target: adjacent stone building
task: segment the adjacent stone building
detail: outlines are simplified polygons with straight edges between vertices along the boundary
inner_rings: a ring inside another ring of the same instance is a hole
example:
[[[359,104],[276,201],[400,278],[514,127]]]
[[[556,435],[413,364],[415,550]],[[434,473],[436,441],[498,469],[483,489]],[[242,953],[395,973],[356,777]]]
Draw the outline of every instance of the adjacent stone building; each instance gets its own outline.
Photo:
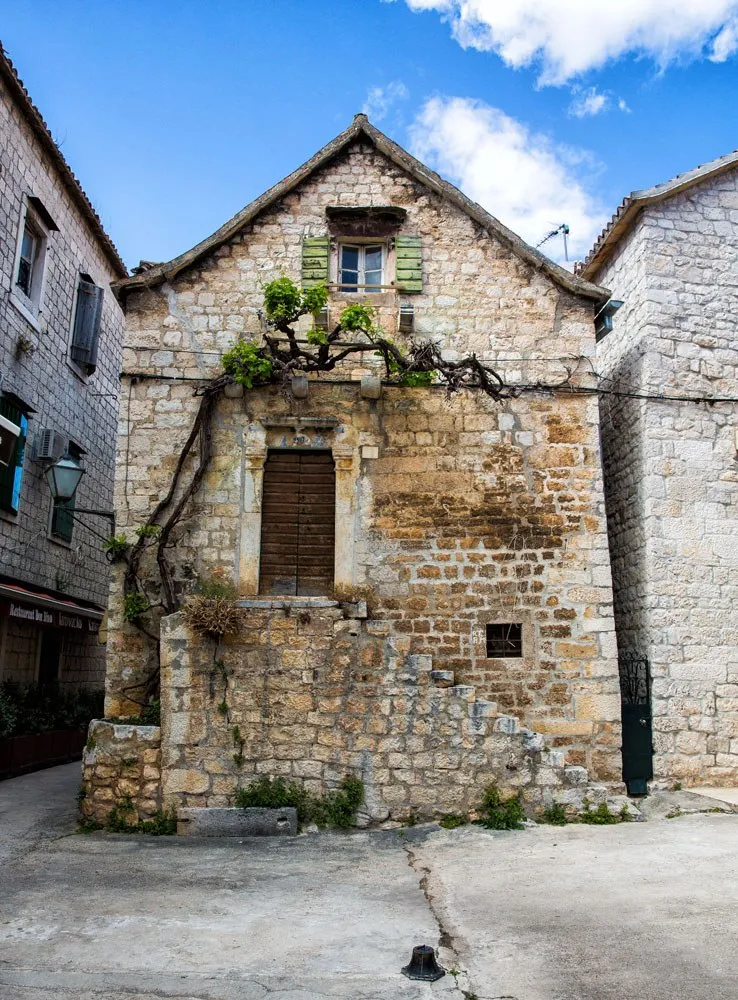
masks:
[[[136,715],[150,690],[160,639],[162,724],[160,759],[147,734],[147,786],[134,784],[141,815],[158,805],[227,805],[238,786],[261,774],[293,776],[320,792],[350,772],[364,779],[370,819],[469,807],[489,782],[520,789],[532,805],[592,778],[620,780],[618,677],[594,375],[594,316],[609,293],[555,266],[359,116],[345,132],[197,247],[167,264],[144,264],[116,289],[127,316],[116,487],[118,524],[131,540],[167,495],[204,388],[222,369],[221,356],[238,339],[262,343],[264,283],[278,276],[329,282],[328,327],[348,303],[370,301],[383,329],[400,344],[431,339],[449,360],[473,353],[495,367],[514,394],[499,403],[474,390],[450,395],[440,386],[410,388],[387,378],[371,349],[292,392],[276,385],[250,390],[230,384],[214,405],[211,464],[166,548],[177,592],[184,596],[202,581],[235,587],[242,627],[219,645],[186,627],[180,614],[146,617],[148,636],[125,618],[122,565],[116,575],[110,605],[106,715]],[[106,732],[87,760],[88,812],[105,810],[132,781],[114,776],[115,741],[136,750],[136,731]],[[152,596],[153,554],[142,587]]]
[[[599,344],[597,366],[601,379],[601,424],[618,642],[623,657],[644,657],[651,663],[655,778],[661,781],[734,783],[738,774],[738,454],[736,311],[738,307],[738,154],[733,153],[658,186],[628,196],[584,263],[583,277],[606,284],[623,304]]]
[[[105,520],[86,519],[92,531],[60,508],[55,509],[43,473],[49,463],[69,451],[86,470],[77,497],[78,507],[111,509],[123,318],[109,284],[128,272],[5,53],[0,49],[0,413],[6,449],[0,469],[0,678],[102,687],[105,657],[99,634],[109,587],[109,569],[101,545],[108,529]]]

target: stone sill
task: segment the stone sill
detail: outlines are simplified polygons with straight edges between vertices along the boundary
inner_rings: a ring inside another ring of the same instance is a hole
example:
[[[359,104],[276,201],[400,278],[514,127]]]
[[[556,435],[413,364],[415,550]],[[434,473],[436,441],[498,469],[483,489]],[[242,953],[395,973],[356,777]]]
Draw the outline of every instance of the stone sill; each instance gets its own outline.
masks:
[[[285,597],[242,599],[235,602],[239,608],[259,609],[315,608],[333,608],[339,606],[339,601],[327,598],[303,596],[305,597]]]

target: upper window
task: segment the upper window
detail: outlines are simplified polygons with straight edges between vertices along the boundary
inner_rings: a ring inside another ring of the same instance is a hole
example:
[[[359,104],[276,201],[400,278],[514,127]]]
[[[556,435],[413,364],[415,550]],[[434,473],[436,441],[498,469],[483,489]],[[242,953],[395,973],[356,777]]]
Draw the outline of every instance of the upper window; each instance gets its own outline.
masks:
[[[104,289],[95,285],[90,276],[83,273],[79,278],[70,353],[71,359],[87,374],[91,374],[96,370],[98,345],[100,330]]]
[[[339,282],[341,291],[373,293],[381,291],[384,280],[385,247],[381,244],[363,245],[341,244],[339,248]]]
[[[39,199],[29,196],[19,240],[14,286],[15,291],[19,294],[18,300],[33,316],[37,313],[42,301],[48,236],[49,230],[57,228]]]

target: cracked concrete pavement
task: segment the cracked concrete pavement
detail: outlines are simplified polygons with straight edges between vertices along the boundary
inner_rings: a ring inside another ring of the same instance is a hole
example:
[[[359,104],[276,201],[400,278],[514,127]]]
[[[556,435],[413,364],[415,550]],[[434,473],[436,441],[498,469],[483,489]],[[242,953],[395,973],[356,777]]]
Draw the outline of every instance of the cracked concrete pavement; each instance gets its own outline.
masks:
[[[332,998],[429,1000],[433,997],[530,1000],[614,1000],[637,995],[660,1000],[682,995],[694,1000],[733,1000],[738,994],[735,970],[738,816],[707,813],[612,827],[537,827],[514,833],[426,828],[244,842],[72,834],[79,771],[71,765],[0,784],[0,1000],[151,1000],[155,997],[173,1000],[322,1000]],[[398,972],[418,942],[441,947],[441,961],[462,973],[430,985],[410,982]]]

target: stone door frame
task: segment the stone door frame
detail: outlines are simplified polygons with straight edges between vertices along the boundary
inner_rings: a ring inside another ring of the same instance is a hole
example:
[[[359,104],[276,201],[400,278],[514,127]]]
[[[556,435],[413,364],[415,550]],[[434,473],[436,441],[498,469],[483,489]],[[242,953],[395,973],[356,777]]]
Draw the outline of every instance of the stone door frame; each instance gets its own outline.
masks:
[[[334,458],[336,481],[335,520],[334,590],[350,589],[354,582],[354,525],[360,464],[357,444],[342,439],[347,430],[334,417],[276,417],[266,418],[248,426],[242,450],[241,489],[241,520],[239,544],[237,590],[240,597],[259,595],[261,529],[264,464],[269,449],[330,450]]]

